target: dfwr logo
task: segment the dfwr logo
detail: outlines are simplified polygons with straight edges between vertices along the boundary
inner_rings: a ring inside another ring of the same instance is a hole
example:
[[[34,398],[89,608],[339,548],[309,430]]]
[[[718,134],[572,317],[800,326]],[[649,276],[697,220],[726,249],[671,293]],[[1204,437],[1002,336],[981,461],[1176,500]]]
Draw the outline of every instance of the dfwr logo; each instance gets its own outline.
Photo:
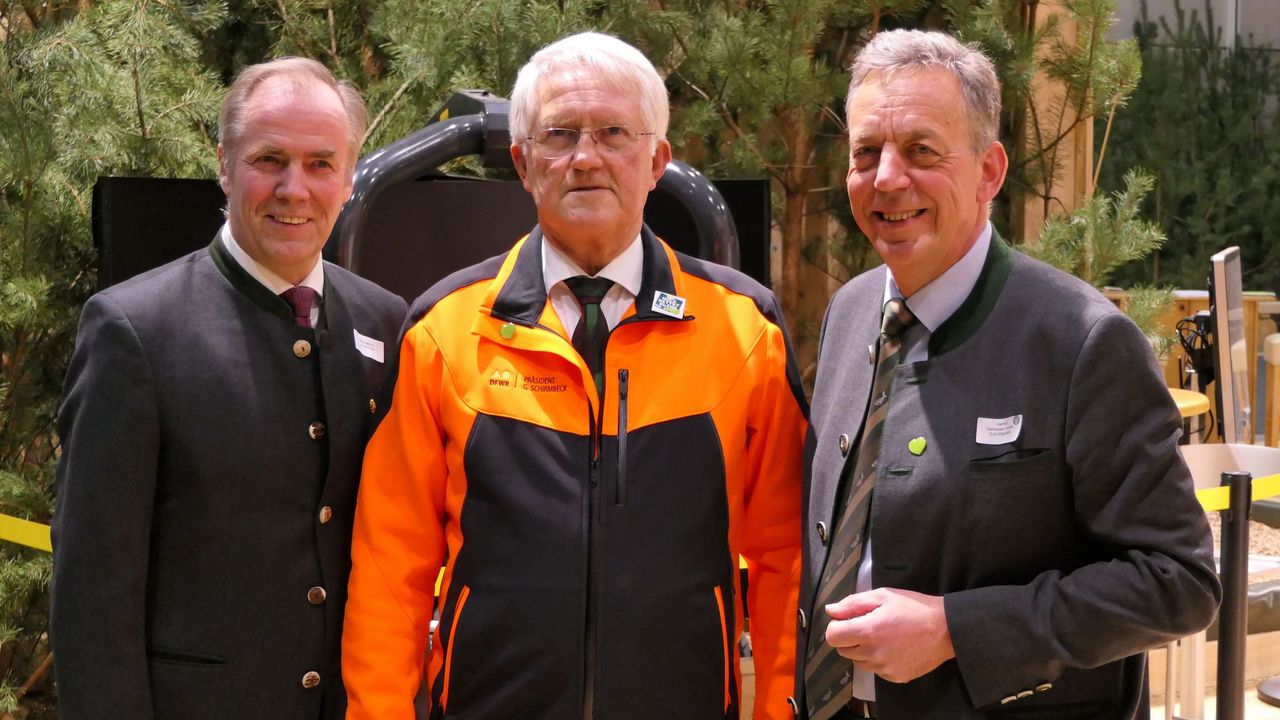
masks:
[[[490,377],[489,382],[490,386],[505,387],[513,387],[515,378],[512,372],[504,370],[495,370]]]

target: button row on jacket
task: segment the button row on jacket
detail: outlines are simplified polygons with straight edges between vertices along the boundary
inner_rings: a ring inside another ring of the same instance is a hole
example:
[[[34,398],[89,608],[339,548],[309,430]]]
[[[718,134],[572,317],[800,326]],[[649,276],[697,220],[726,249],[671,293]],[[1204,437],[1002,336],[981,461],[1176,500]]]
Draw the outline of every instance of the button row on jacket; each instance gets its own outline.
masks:
[[[301,358],[306,358],[312,353],[312,345],[306,340],[297,340],[293,345],[293,351],[296,357]]]
[[[372,414],[376,413],[376,403],[374,399],[370,398],[368,402],[369,411]]]
[[[316,421],[309,424],[308,432],[311,439],[315,440],[319,440],[325,437],[326,433],[326,428],[323,422]]]
[[[321,682],[321,678],[318,672],[314,671],[308,671],[303,676],[301,681],[302,685],[305,689],[313,689],[319,686]]]
[[[1034,690],[1025,690],[1015,694],[1007,696],[1001,699],[1001,704],[1007,704],[1011,702],[1033,696],[1037,692],[1044,692],[1049,690],[1053,687],[1052,683],[1046,682],[1036,686]]]
[[[838,444],[840,452],[842,456],[847,456],[850,444],[848,435],[841,433],[838,438]]]
[[[325,505],[320,508],[318,515],[319,524],[327,524],[331,520],[333,512],[331,506]]]
[[[307,595],[308,602],[313,605],[319,605],[325,602],[327,594],[324,588],[320,586],[314,586],[308,590]]]
[[[817,533],[821,543],[825,546],[827,544],[829,535],[827,524],[820,520],[816,525]]]
[[[806,613],[803,609],[798,609],[799,624],[800,630],[808,630],[808,621]]]

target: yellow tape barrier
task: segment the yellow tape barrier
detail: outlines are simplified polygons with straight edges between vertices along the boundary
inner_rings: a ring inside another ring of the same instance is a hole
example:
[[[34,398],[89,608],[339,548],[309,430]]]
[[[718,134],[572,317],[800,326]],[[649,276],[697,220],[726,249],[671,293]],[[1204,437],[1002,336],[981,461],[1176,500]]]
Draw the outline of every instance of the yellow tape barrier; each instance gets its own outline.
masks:
[[[1204,509],[1209,512],[1226,510],[1229,506],[1230,494],[1230,488],[1225,486],[1197,490],[1196,495]],[[1253,479],[1252,484],[1252,500],[1255,501],[1272,497],[1280,494],[1280,474],[1276,474]]]
[[[50,533],[50,526],[7,515],[0,513],[0,539],[24,545],[48,552],[52,552]]]

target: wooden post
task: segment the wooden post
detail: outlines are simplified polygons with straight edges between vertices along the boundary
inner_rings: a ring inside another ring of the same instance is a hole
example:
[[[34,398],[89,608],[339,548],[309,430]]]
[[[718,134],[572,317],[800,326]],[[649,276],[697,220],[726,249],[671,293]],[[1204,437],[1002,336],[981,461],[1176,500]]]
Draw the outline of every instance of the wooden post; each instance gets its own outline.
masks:
[[[1075,211],[1086,198],[1093,196],[1093,124],[1090,119],[1076,126],[1056,148],[1050,165],[1056,169],[1048,202],[1036,193],[1030,193],[1013,208],[1013,230],[1025,243],[1036,240],[1047,216]],[[1077,114],[1071,108],[1066,108],[1061,118],[1049,109],[1061,106],[1065,89],[1042,71],[1036,73],[1032,81],[1033,103],[1039,111],[1034,119],[1029,113],[1025,119],[1027,140],[1024,140],[1026,154],[1021,154],[1024,157],[1035,151],[1034,146],[1025,144],[1036,135],[1032,123],[1039,123],[1040,136],[1047,140],[1057,136],[1063,128],[1071,127],[1077,120]],[[1061,0],[1043,0],[1035,6],[1035,27],[1042,27],[1050,17],[1058,16],[1060,31],[1065,42],[1076,42],[1078,29],[1063,9]]]
[[[1270,447],[1280,447],[1280,333],[1274,333],[1267,336],[1264,341],[1264,349],[1263,353],[1266,363],[1265,432],[1265,444]]]

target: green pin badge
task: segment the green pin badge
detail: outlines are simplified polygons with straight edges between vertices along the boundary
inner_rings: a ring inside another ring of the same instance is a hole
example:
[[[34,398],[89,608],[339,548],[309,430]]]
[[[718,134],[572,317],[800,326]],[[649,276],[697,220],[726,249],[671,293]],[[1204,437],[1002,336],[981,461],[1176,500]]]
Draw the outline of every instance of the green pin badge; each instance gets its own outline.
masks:
[[[924,437],[918,437],[909,441],[908,448],[911,454],[918,456],[922,455],[926,448],[927,442]]]
[[[512,339],[516,331],[515,326],[511,323],[505,323],[500,329],[500,333],[501,337],[507,340]]]

